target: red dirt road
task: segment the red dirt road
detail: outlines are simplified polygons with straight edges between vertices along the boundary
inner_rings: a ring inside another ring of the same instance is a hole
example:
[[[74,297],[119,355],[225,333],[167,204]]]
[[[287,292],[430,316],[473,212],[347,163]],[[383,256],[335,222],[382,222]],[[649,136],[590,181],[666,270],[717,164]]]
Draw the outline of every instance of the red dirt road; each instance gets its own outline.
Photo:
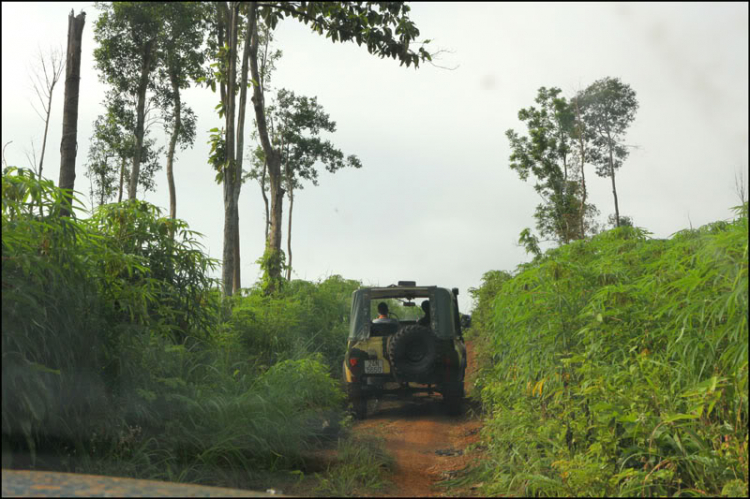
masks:
[[[396,497],[457,495],[457,490],[434,489],[433,484],[451,477],[470,463],[473,457],[466,455],[465,449],[468,445],[477,441],[481,422],[479,418],[470,416],[452,417],[445,414],[440,395],[415,397],[404,401],[380,401],[370,408],[367,419],[355,425],[355,431],[383,438],[388,452],[395,458],[395,468],[391,477],[394,487],[384,494]],[[467,344],[468,357],[467,382],[467,394],[470,390],[473,377],[474,357],[471,344]],[[471,490],[460,491],[460,495],[471,495]]]

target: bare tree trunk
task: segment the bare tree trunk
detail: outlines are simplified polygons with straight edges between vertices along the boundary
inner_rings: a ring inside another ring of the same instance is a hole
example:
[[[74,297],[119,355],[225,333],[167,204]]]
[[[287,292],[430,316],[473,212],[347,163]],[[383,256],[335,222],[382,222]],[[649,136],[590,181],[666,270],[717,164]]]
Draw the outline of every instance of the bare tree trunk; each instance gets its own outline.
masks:
[[[227,30],[229,45],[229,65],[227,79],[225,111],[226,123],[226,154],[223,179],[225,184],[223,188],[225,216],[222,281],[225,296],[232,296],[234,288],[235,246],[237,236],[235,224],[237,222],[235,185],[236,181],[235,122],[234,124],[235,112],[236,54],[239,19],[239,3],[231,2],[228,16]]]
[[[587,194],[585,179],[585,148],[583,122],[580,111],[578,99],[576,99],[575,107],[576,113],[576,119],[578,130],[579,152],[581,164],[581,177],[582,197],[579,210],[581,239],[585,238],[585,206]]]
[[[618,198],[616,189],[615,176],[615,171],[614,167],[613,156],[611,147],[609,153],[610,166],[610,170],[614,200],[615,207],[616,227],[620,227],[620,220],[619,211]]]
[[[145,109],[146,94],[151,64],[152,52],[154,44],[154,40],[150,40],[144,45],[143,52],[143,57],[137,97],[137,104],[136,127],[135,134],[136,142],[133,160],[133,165],[130,178],[129,191],[128,195],[129,199],[136,199],[142,153],[144,133]]]
[[[585,211],[587,195],[585,176],[584,162],[583,155],[583,145],[581,145],[582,152],[581,167],[581,184],[582,190],[580,208],[580,233],[581,239],[585,238],[586,229],[585,220]]]
[[[99,207],[103,206],[103,205],[105,201],[105,191],[104,187],[106,180],[106,170],[103,170],[101,176],[101,184],[102,186],[100,194],[100,202]],[[108,157],[106,160],[108,165]],[[93,198],[92,200],[92,206],[93,204]]]
[[[250,49],[250,41],[255,22],[254,15],[254,11],[248,15],[242,58],[239,105],[237,121],[236,156],[235,163],[234,206],[235,204],[235,245],[234,252],[235,258],[233,280],[233,292],[237,292],[241,287],[240,244],[239,219],[239,196],[241,191],[244,142],[244,130],[247,100],[248,66],[248,61]]]
[[[280,252],[283,208],[283,199],[285,192],[281,185],[281,174],[269,177],[271,204],[270,216],[271,215],[269,230],[269,238],[267,241],[267,248],[275,253]],[[281,269],[274,265],[269,271],[269,276],[272,280],[280,278],[281,274]]]
[[[122,202],[124,183],[126,162],[126,158],[123,156],[121,159],[120,177],[119,186],[118,199],[118,203]]]
[[[61,160],[60,173],[58,185],[61,188],[70,190],[70,194],[60,212],[60,216],[70,216],[72,209],[72,193],[75,182],[75,162],[77,151],[77,128],[81,57],[82,33],[85,21],[85,13],[81,12],[78,16],[74,17],[72,9],[68,19],[69,24],[67,54],[66,59],[66,76],[61,147]]]
[[[265,190],[267,167],[267,162],[264,161],[264,165],[263,170],[261,181],[261,188],[262,196],[264,201],[265,209],[265,226],[264,241],[268,241],[269,228],[270,224],[269,216],[269,200]]]
[[[45,154],[48,131],[51,113],[51,108],[54,89],[61,76],[65,66],[62,52],[54,49],[49,51],[49,72],[44,54],[40,51],[39,54],[39,62],[43,76],[39,74],[38,67],[34,72],[33,87],[36,93],[44,113],[43,117],[35,107],[34,108],[45,123],[41,155],[40,156],[38,165],[35,165],[38,177],[41,178],[43,170],[43,162]]]
[[[45,129],[44,131],[42,148],[38,168],[38,176],[41,180],[43,168],[43,161],[46,148],[46,143],[48,132],[49,120],[50,116],[50,112],[48,110],[45,122]],[[52,95],[50,91],[49,101],[48,105],[51,110]]]
[[[253,85],[253,95],[252,100],[254,107],[260,141],[264,151],[268,168],[270,191],[270,225],[266,248],[267,257],[271,259],[272,263],[267,269],[269,282],[267,292],[272,293],[276,288],[276,284],[282,279],[280,265],[278,265],[281,251],[281,232],[283,197],[284,191],[281,186],[281,160],[279,152],[275,150],[270,142],[266,120],[264,98],[262,90],[258,85]],[[252,78],[256,82],[261,81],[258,69],[258,42],[256,16],[258,6],[256,2],[249,2],[249,14],[253,19],[253,33],[250,50],[250,65]]]
[[[293,187],[290,182],[289,189],[289,203],[288,224],[287,247],[288,260],[287,265],[287,273],[286,277],[287,281],[291,281],[292,267],[292,251],[291,247],[292,229],[292,217],[294,197],[293,191]]]
[[[48,134],[48,130],[51,112],[52,96],[53,91],[54,87],[54,82],[49,90],[49,97],[47,107],[47,112],[45,122],[45,129],[44,131],[42,148],[39,162],[38,171],[38,176],[41,180],[43,168],[43,162],[46,149],[46,143]]]
[[[170,140],[167,158],[166,169],[169,190],[170,210],[170,218],[174,220],[176,217],[176,194],[173,169],[176,146],[181,128],[181,102],[179,88],[178,78],[174,71],[170,71],[170,79],[174,96],[174,126]]]

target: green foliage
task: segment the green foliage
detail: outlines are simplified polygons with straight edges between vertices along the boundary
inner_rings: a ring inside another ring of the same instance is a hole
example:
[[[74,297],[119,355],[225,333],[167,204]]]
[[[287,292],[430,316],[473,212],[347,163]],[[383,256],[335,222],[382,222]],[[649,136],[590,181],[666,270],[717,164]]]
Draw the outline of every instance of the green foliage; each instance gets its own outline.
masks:
[[[399,59],[401,65],[417,67],[420,61],[431,61],[431,56],[422,45],[415,53],[410,45],[420,43],[416,41],[420,33],[413,21],[409,17],[410,7],[404,2],[302,2],[300,3],[276,3],[260,4],[258,8],[259,17],[273,30],[279,21],[289,16],[305,24],[310,24],[313,31],[329,38],[333,42],[355,41],[360,46],[364,43],[369,53],[385,58]],[[426,45],[430,40],[424,40],[421,44]]]
[[[277,103],[267,108],[268,120],[273,122],[276,133],[272,139],[274,146],[278,148],[281,154],[281,163],[284,168],[287,191],[302,188],[301,179],[309,180],[313,185],[318,185],[318,171],[314,166],[320,162],[331,174],[346,166],[361,168],[361,161],[355,156],[351,155],[344,159],[344,154],[329,141],[319,138],[320,131],[333,133],[336,129],[336,124],[317,102],[317,97],[310,98],[296,95],[291,91],[281,88],[277,94]],[[258,177],[264,163],[256,160],[254,177]]]
[[[91,268],[106,255],[112,264],[132,272],[140,263],[138,259],[120,254],[108,254],[101,239],[91,232],[85,223],[68,217],[59,217],[64,195],[51,181],[37,179],[30,171],[8,168],[3,172],[2,245],[2,343],[3,369],[2,430],[4,436],[22,436],[34,460],[34,450],[46,435],[77,436],[78,429],[69,422],[86,417],[92,426],[101,423],[105,406],[101,404],[102,384],[88,380],[89,391],[85,396],[75,390],[77,383],[92,373],[98,377],[107,361],[107,348],[111,340],[105,318],[108,307],[98,292],[99,280],[92,275]],[[32,208],[42,206],[42,215],[33,213]]]
[[[351,294],[361,285],[358,281],[346,280],[338,276],[332,276],[318,284],[297,280],[289,282],[282,291],[269,295],[265,294],[262,285],[246,296],[235,297],[229,327],[249,356],[257,361],[259,365],[268,366],[279,361],[298,358],[315,353],[323,354],[327,365],[331,366],[334,374],[339,375],[339,365],[345,352],[349,323]]]
[[[494,300],[506,282],[512,278],[511,274],[505,271],[493,270],[483,274],[480,288],[469,288],[468,292],[473,300],[473,308],[471,316],[471,322],[472,326],[469,330],[467,336],[474,344],[474,349],[478,365],[484,367],[493,365],[495,356],[490,344],[490,337],[486,332],[494,330]],[[475,387],[474,394],[480,393],[487,380],[488,370],[479,370],[480,375],[474,381]],[[488,380],[492,380],[491,375]]]
[[[331,372],[338,374],[346,337],[351,292],[360,284],[334,276],[318,284],[294,280],[282,292],[266,297],[258,286],[246,296],[231,297],[229,319],[225,322],[219,291],[209,275],[217,263],[206,256],[185,222],[166,218],[151,204],[135,201],[104,205],[88,221],[59,216],[64,194],[49,181],[40,181],[29,171],[10,168],[3,173],[2,338],[2,426],[5,464],[24,466],[23,455],[29,452],[37,467],[244,487],[261,470],[281,470],[304,465],[307,450],[336,439],[343,410],[343,394]],[[7,454],[16,462],[6,463]]]
[[[149,64],[146,72],[150,73],[157,65],[159,58],[151,56],[163,26],[162,22],[165,6],[157,2],[116,2],[108,3],[102,2],[97,4],[100,14],[94,26],[94,38],[98,45],[93,52],[97,68],[101,73],[101,79],[116,89],[134,94],[138,86],[145,54],[149,54]],[[155,82],[151,82],[152,89]]]
[[[329,466],[326,474],[319,477],[320,481],[315,491],[329,497],[342,497],[361,496],[363,490],[380,490],[387,482],[386,473],[393,468],[393,458],[385,452],[382,441],[371,438],[356,438],[340,440],[337,451],[338,463],[334,466]]]
[[[91,180],[92,186],[91,191],[92,205],[97,199],[100,206],[111,201],[117,191],[121,168],[124,168],[124,183],[129,182],[129,168],[126,161],[131,163],[135,152],[135,112],[131,105],[119,93],[109,92],[105,100],[106,114],[98,116],[93,125],[94,131],[91,138],[85,175]],[[146,192],[155,190],[155,174],[162,168],[158,159],[164,148],[156,147],[154,139],[146,131],[141,151],[141,169],[137,184]]]
[[[622,227],[547,252],[540,260],[521,266],[513,277],[487,273],[482,286],[472,294],[478,301],[473,316],[474,331],[489,350],[480,380],[482,399],[490,415],[483,433],[490,457],[484,491],[489,494],[595,496],[718,495],[741,489],[746,495],[748,480],[748,218],[741,213],[736,220],[679,232],[669,240],[651,240],[643,229]]]
[[[636,112],[639,106],[634,89],[617,78],[608,77],[596,81],[577,96],[575,100],[580,101],[582,110],[582,120],[590,133],[592,145],[590,156],[592,161],[596,166],[597,175],[611,178],[615,207],[615,226],[619,227],[623,225],[619,212],[616,190],[615,175],[616,170],[620,168],[629,154],[629,146],[624,143],[624,139],[627,129],[634,120]]]
[[[632,218],[628,216],[620,215],[619,218],[619,226],[626,226],[633,227],[634,225]],[[618,220],[614,213],[608,216],[607,224],[611,228],[616,228]]]
[[[604,177],[610,177],[614,174],[613,170],[619,169],[629,154],[627,147],[622,142],[627,129],[634,120],[639,105],[634,90],[618,78],[607,77],[596,81],[584,90],[579,96],[583,113],[583,120],[594,135],[592,158],[595,162],[597,175]]]
[[[516,171],[524,182],[532,175],[537,179],[534,188],[544,200],[536,209],[537,227],[543,237],[551,237],[563,245],[592,232],[592,218],[597,212],[593,205],[583,203],[585,196],[577,173],[573,170],[572,142],[576,132],[574,127],[573,110],[559,88],[549,88],[541,87],[535,100],[539,108],[533,106],[519,111],[518,118],[527,124],[528,136],[522,136],[513,130],[505,131],[511,147],[510,168]]]
[[[255,262],[259,264],[262,272],[261,283],[261,288],[265,294],[270,294],[282,290],[286,283],[282,276],[283,271],[286,269],[285,254],[282,250],[267,246],[262,256]]]
[[[208,162],[217,173],[215,179],[217,183],[222,183],[224,178],[224,171],[227,155],[224,129],[213,128],[209,130],[210,138],[207,143],[211,145]]]
[[[121,390],[122,364],[117,352],[136,335],[160,335],[182,339],[192,335],[204,337],[213,320],[208,272],[215,264],[198,250],[184,222],[159,218],[157,209],[146,203],[133,202],[101,207],[92,219],[81,221],[59,216],[62,194],[50,181],[38,181],[28,172],[10,168],[3,175],[3,355],[3,415],[3,433],[9,435],[23,435],[27,440],[51,435],[76,440],[85,432],[82,427],[100,424],[107,426],[116,415],[108,411],[102,399]],[[169,224],[175,224],[180,236],[175,242],[169,238]],[[45,216],[35,216],[30,209],[42,205]],[[18,397],[28,401],[20,404]],[[88,390],[79,386],[83,381]]]
[[[524,248],[527,254],[532,254],[536,258],[541,256],[541,250],[539,246],[539,241],[537,237],[532,234],[530,228],[525,228],[519,235],[519,242]]]
[[[122,203],[106,205],[99,208],[88,222],[93,228],[107,237],[108,251],[140,257],[144,267],[132,270],[110,266],[106,270],[109,278],[104,289],[108,292],[116,288],[118,293],[133,288],[147,292],[147,300],[139,307],[144,315],[138,316],[138,310],[132,308],[126,311],[132,320],[150,324],[152,334],[170,334],[179,342],[190,334],[205,338],[216,321],[215,313],[216,304],[210,288],[215,281],[208,276],[219,264],[204,255],[201,244],[195,238],[201,235],[191,230],[184,221],[162,217],[159,209],[149,203],[133,200]]]

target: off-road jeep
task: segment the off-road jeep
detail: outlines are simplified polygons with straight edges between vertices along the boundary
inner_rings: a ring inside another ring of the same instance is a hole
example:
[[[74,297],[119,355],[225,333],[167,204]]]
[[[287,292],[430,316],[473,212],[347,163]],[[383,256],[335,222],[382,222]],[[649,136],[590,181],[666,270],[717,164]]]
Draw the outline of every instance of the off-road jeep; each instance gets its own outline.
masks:
[[[348,344],[343,367],[343,377],[355,416],[360,419],[366,416],[368,399],[390,396],[404,397],[416,393],[441,393],[449,415],[461,414],[464,395],[464,378],[466,366],[466,349],[462,335],[456,288],[452,290],[435,286],[417,286],[415,282],[400,281],[397,286],[361,288],[353,293]],[[390,317],[398,320],[391,322],[373,322],[377,304],[384,301],[400,304],[399,309],[409,317],[398,317],[398,313],[391,313]],[[413,300],[429,300],[430,306],[429,320],[420,325],[417,321],[425,315]]]

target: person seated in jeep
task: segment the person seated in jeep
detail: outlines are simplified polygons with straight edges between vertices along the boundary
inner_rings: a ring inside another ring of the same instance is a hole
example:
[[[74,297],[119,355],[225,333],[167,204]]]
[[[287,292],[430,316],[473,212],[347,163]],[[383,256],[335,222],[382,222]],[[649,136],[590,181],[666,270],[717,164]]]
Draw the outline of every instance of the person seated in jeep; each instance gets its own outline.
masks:
[[[430,304],[429,300],[424,300],[421,305],[421,307],[425,314],[422,318],[418,320],[418,324],[426,327],[430,327],[430,320],[431,322],[430,313]]]
[[[384,302],[380,302],[377,307],[379,315],[372,323],[379,323],[398,324],[398,320],[394,318],[390,318],[388,315],[389,313],[387,304]]]

